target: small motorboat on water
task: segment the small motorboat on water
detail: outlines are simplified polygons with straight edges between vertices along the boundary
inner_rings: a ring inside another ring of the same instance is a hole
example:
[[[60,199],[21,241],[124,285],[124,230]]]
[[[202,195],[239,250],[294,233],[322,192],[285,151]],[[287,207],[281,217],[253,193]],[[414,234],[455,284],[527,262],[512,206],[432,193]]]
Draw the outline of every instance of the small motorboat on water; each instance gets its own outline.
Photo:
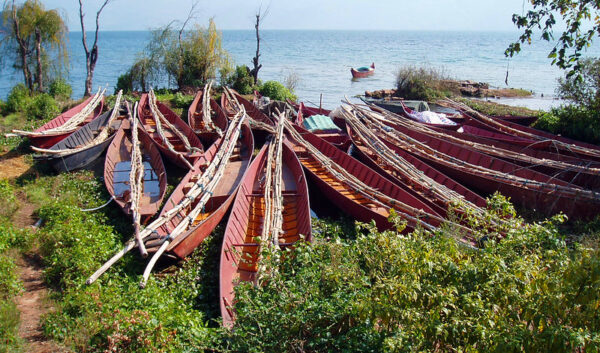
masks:
[[[375,68],[375,66],[373,62],[370,67],[361,67],[357,69],[353,68],[351,68],[351,73],[354,79],[355,78],[364,78],[374,74]]]

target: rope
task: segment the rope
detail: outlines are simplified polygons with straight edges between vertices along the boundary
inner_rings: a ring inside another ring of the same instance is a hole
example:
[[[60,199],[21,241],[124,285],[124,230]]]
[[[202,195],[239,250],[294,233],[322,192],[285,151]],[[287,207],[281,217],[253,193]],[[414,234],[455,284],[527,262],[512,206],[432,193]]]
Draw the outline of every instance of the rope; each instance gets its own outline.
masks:
[[[130,162],[131,164],[129,186],[130,184],[130,193],[131,199],[130,210],[132,214],[135,231],[135,235],[141,255],[145,258],[148,254],[148,253],[140,236],[141,218],[140,208],[139,210],[143,189],[144,168],[138,133],[138,120],[137,111],[138,106],[136,102],[133,117],[129,108],[129,104],[127,104],[128,114],[131,124],[131,138],[132,146]]]
[[[87,209],[79,209],[83,212],[91,212],[96,211],[105,207],[111,203],[114,199],[114,197],[111,197],[106,203],[98,207]]]

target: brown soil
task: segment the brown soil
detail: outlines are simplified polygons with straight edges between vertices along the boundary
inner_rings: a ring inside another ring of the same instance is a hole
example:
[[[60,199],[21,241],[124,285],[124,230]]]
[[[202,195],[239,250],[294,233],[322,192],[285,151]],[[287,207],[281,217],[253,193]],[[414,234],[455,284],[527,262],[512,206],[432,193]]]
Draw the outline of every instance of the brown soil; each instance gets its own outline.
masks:
[[[42,316],[52,309],[50,303],[47,299],[47,287],[44,282],[41,261],[39,255],[33,253],[18,257],[17,264],[20,278],[24,286],[25,291],[15,298],[15,302],[20,313],[20,317],[19,336],[24,340],[24,352],[40,353],[69,352],[64,348],[62,348],[53,342],[45,338],[42,332],[41,321]],[[25,195],[17,194],[20,201],[20,206],[13,219],[15,225],[23,228],[32,226],[36,220],[33,216],[36,207],[27,201]]]
[[[27,174],[33,173],[33,168],[26,160],[22,154],[20,154],[13,150],[1,153],[0,156],[0,179],[11,179],[20,177]]]

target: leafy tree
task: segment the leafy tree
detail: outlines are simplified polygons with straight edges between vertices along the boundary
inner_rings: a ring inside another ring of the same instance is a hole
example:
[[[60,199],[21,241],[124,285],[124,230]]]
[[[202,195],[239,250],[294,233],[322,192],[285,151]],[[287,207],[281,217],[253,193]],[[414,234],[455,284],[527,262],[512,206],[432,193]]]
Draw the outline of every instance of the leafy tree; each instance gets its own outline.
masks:
[[[521,43],[532,43],[532,36],[536,30],[540,30],[542,39],[549,42],[555,41],[553,29],[559,20],[564,25],[565,29],[557,40],[554,47],[548,56],[552,59],[552,64],[564,69],[569,69],[568,76],[578,74],[582,68],[582,55],[585,49],[591,45],[595,36],[600,32],[600,2],[590,0],[528,0],[533,7],[524,15],[514,14],[512,19],[515,25],[523,31],[518,40],[510,44],[505,53],[509,57],[521,51]]]
[[[50,76],[51,69],[60,76],[63,70],[67,67],[68,57],[66,46],[66,40],[67,28],[58,10],[46,10],[40,0],[28,0],[18,6],[14,1],[5,3],[2,16],[2,24],[7,30],[1,39],[2,53],[11,58],[12,66],[16,69],[23,71],[24,81],[28,89],[33,90],[35,86],[39,92],[43,91]]]

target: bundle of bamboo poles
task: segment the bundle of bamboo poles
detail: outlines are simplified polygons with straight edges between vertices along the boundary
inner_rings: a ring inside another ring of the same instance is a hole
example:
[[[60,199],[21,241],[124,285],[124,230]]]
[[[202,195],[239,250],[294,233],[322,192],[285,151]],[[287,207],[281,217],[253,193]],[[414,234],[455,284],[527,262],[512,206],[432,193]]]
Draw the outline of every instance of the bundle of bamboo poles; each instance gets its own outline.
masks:
[[[258,121],[249,116],[248,115],[248,120],[252,128],[263,130],[271,134],[277,133],[274,127],[263,122]],[[233,94],[229,88],[225,87],[224,86],[224,90],[223,94],[225,94],[232,107],[231,108],[235,111],[239,111],[239,108],[243,106],[238,102],[238,101],[234,94]]]
[[[456,137],[439,131],[434,130],[422,124],[416,124],[411,120],[390,112],[382,112],[387,120],[391,121],[395,124],[432,136],[444,139],[444,140],[463,145],[479,152],[502,158],[506,158],[525,163],[537,166],[542,166],[567,171],[572,171],[580,173],[598,176],[600,175],[600,168],[596,168],[567,162],[549,159],[541,159],[524,154],[486,144],[468,141]],[[356,108],[358,106],[352,105]]]
[[[398,200],[392,198],[384,194],[378,190],[367,185],[326,156],[315,147],[304,139],[301,134],[297,132],[290,122],[284,119],[284,125],[293,140],[307,150],[310,155],[315,160],[338,180],[379,206],[385,209],[393,209],[413,227],[420,226],[432,231],[437,228],[421,219],[426,218],[432,219],[441,224],[447,221],[437,216],[426,214],[422,209],[417,209]],[[460,228],[467,230],[458,224],[454,224]]]
[[[505,133],[512,135],[542,142],[545,141],[551,141],[553,145],[563,150],[593,157],[600,158],[600,150],[567,143],[557,140],[548,138],[510,127],[472,109],[466,105],[447,98],[437,102],[435,102],[443,106],[455,109],[474,118],[494,127],[495,128]]]
[[[397,130],[392,129],[386,125],[386,121],[390,118],[374,111],[362,110],[363,114],[363,123],[381,137],[415,155],[426,158],[431,158],[443,165],[453,168],[471,173],[476,173],[489,179],[513,185],[517,187],[542,193],[558,193],[565,197],[576,198],[582,198],[597,202],[600,202],[600,193],[578,187],[571,185],[561,185],[533,180],[475,165],[456,158],[434,149],[419,141]]]
[[[106,125],[102,127],[99,134],[93,139],[86,144],[79,146],[75,148],[70,148],[58,150],[39,148],[31,145],[32,150],[49,155],[59,156],[57,157],[63,156],[62,157],[76,153],[95,146],[99,145],[107,140],[111,135],[113,131],[111,126],[114,121],[119,115],[119,111],[121,107],[121,101],[123,92],[120,90],[117,95],[114,106],[108,121],[107,121]]]
[[[148,253],[140,236],[141,219],[140,208],[140,203],[143,191],[144,165],[138,134],[137,102],[134,108],[134,112],[132,117],[129,105],[127,102],[128,115],[131,123],[131,140],[132,144],[130,178],[129,187],[130,185],[130,209],[133,217],[135,236],[140,252],[143,257],[147,257]]]
[[[140,286],[144,287],[152,269],[158,259],[164,252],[170,243],[185,232],[203,209],[206,203],[212,196],[214,189],[222,177],[226,166],[229,161],[241,132],[241,126],[246,118],[245,110],[241,108],[239,112],[233,117],[230,125],[223,138],[219,149],[196,183],[190,189],[178,204],[168,211],[164,213],[140,232],[141,241],[149,241],[156,240],[154,237],[157,229],[176,217],[187,208],[194,206],[181,221],[175,229],[166,237],[157,240],[161,243],[160,247],[150,260],[145,270]],[[110,259],[91,276],[87,279],[86,284],[91,284],[101,275],[128,252],[132,250],[138,240],[132,239],[126,243],[124,248]]]
[[[283,114],[279,114],[279,121],[276,129],[276,133],[269,145],[265,170],[264,198],[265,208],[262,230],[260,240],[261,248],[264,246],[279,246],[279,238],[283,232],[283,203],[282,188],[283,184],[282,171],[282,145],[284,137],[283,133],[284,129],[283,120],[287,120]],[[261,261],[261,257],[258,258],[259,265],[257,282],[260,282],[260,277],[264,272],[264,265]]]
[[[170,122],[168,120],[160,111],[156,103],[156,97],[153,90],[151,89],[148,95],[148,103],[151,113],[156,125],[156,130],[165,146],[172,152],[179,156],[190,169],[193,169],[193,166],[181,152],[176,151],[174,147],[167,138],[163,129],[163,124],[175,135],[183,142],[185,148],[188,153],[201,152],[198,148],[192,147],[187,138],[179,129]]]
[[[37,132],[18,130],[12,130],[12,134],[19,136],[39,136],[59,134],[68,133],[77,130],[79,126],[96,108],[103,98],[106,88],[102,90],[99,88],[98,92],[94,96],[90,102],[79,112],[68,119],[65,123],[60,126],[42,131]]]
[[[223,135],[223,131],[218,127],[214,123],[211,117],[213,112],[211,107],[211,103],[210,98],[211,97],[210,92],[212,85],[213,81],[211,80],[205,86],[203,91],[202,102],[202,118],[203,126],[206,131],[213,131],[217,133],[221,138]]]
[[[464,199],[463,196],[430,178],[412,164],[397,154],[381,141],[380,138],[361,121],[357,114],[362,115],[363,113],[360,107],[348,103],[352,110],[346,106],[342,106],[341,112],[341,116],[356,134],[359,139],[363,141],[364,145],[376,154],[381,162],[401,175],[403,180],[413,185],[417,186],[416,191],[420,193],[423,197],[429,198],[430,196],[422,191],[427,190],[435,199],[440,201],[447,207],[454,204],[462,210],[471,210],[481,215],[484,211],[476,205]]]

